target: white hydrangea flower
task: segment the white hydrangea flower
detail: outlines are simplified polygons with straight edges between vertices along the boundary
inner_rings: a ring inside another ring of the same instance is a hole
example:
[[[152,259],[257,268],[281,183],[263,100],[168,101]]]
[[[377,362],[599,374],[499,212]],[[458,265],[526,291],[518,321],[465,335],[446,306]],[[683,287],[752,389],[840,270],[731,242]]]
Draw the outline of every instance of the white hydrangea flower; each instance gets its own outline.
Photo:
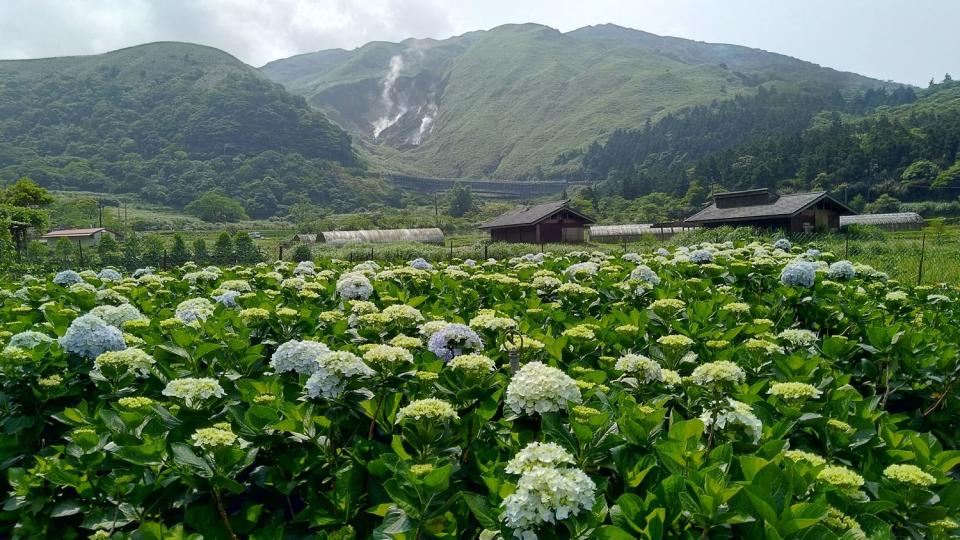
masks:
[[[222,397],[226,394],[224,390],[217,380],[212,378],[181,378],[172,380],[168,383],[162,392],[164,396],[180,398],[184,400],[188,407],[194,407],[204,400],[214,397]]]
[[[354,378],[365,378],[376,374],[359,357],[351,353],[339,351],[322,355],[318,358],[316,368],[306,382],[305,389],[308,396],[314,398],[334,399],[340,396],[346,388],[348,380]]]
[[[532,442],[515,455],[508,463],[505,470],[510,474],[522,474],[538,467],[553,467],[563,465],[574,465],[575,461],[573,455],[556,443],[548,442],[544,443]]]
[[[579,388],[574,380],[559,369],[548,366],[540,362],[531,362],[524,365],[512,378],[506,390],[505,405],[511,409],[515,414],[529,414],[549,412],[563,410],[569,402],[580,403],[582,399]]]
[[[729,361],[722,360],[703,364],[696,367],[690,377],[692,383],[702,386],[724,383],[738,384],[743,382],[746,377],[744,370],[734,363]]]
[[[89,313],[95,315],[102,319],[108,324],[120,328],[126,321],[135,320],[147,319],[136,307],[128,303],[124,303],[117,306],[107,305],[95,306]]]
[[[758,442],[762,433],[762,423],[755,415],[751,407],[744,403],[727,397],[727,404],[716,414],[712,411],[705,411],[701,414],[700,419],[708,428],[716,422],[715,429],[721,430],[737,426],[745,428],[752,438],[754,443]]]
[[[817,342],[817,336],[813,331],[802,329],[787,329],[780,332],[777,336],[778,338],[787,342],[796,347],[809,347],[813,345]]]
[[[184,301],[177,305],[175,312],[175,317],[187,324],[199,321],[206,320],[209,316],[213,314],[214,309],[213,305],[207,298],[192,298]]]
[[[322,343],[306,340],[302,341],[290,340],[280,345],[271,357],[270,365],[273,370],[279,373],[291,371],[305,375],[313,374],[318,369],[321,358],[331,353],[330,349]]]
[[[501,516],[507,526],[515,530],[515,537],[524,540],[536,540],[537,536],[533,529],[548,523],[552,524],[591,508],[595,502],[596,485],[583,470],[575,468],[538,467],[526,472],[521,476],[513,493],[504,499],[502,506],[505,510]]]
[[[368,278],[364,275],[360,273],[344,273],[336,283],[336,290],[340,298],[347,300],[360,299],[367,300],[373,292],[373,287]]]
[[[662,367],[651,359],[645,356],[636,354],[628,354],[619,358],[616,362],[614,367],[618,371],[632,375],[636,377],[638,381],[646,384],[654,382],[659,382],[663,380]]]
[[[436,420],[441,422],[454,421],[458,421],[459,417],[456,410],[450,403],[440,399],[434,398],[426,398],[413,401],[409,404],[399,410],[396,416],[396,422],[399,423],[405,419],[422,420]]]

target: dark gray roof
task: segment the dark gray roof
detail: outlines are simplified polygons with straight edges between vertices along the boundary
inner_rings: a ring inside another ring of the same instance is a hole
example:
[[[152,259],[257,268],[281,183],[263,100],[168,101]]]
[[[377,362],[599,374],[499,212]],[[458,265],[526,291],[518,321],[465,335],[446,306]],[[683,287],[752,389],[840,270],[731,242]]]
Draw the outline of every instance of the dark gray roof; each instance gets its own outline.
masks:
[[[856,212],[828,195],[824,190],[815,192],[780,195],[776,200],[769,204],[764,204],[725,208],[717,208],[715,203],[686,219],[685,223],[702,223],[722,221],[742,221],[763,218],[777,218],[792,217],[807,208],[826,198],[839,207],[851,214],[855,214]]]
[[[479,225],[479,229],[488,229],[518,226],[527,226],[537,224],[560,210],[565,210],[574,214],[580,217],[587,223],[593,223],[593,220],[574,209],[569,206],[569,200],[563,200],[537,205],[524,207],[518,210],[504,214],[490,221]]]

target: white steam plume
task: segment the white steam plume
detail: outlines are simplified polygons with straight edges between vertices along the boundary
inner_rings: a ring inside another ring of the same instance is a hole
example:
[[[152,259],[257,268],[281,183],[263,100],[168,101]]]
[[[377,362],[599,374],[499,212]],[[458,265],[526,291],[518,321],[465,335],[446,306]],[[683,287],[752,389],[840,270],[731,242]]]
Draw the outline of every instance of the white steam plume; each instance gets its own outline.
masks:
[[[382,90],[381,95],[384,106],[385,114],[373,122],[373,133],[375,138],[379,137],[380,133],[394,124],[407,112],[407,107],[402,103],[398,105],[393,101],[392,93],[394,85],[399,76],[404,64],[402,55],[393,55],[390,60],[388,72],[381,82]]]

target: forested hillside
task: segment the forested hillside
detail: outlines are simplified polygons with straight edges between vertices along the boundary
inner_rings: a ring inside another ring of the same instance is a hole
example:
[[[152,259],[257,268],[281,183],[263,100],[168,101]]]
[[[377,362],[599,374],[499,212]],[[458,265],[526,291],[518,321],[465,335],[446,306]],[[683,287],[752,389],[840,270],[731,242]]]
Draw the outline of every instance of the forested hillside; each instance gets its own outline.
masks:
[[[900,89],[891,92],[875,91],[856,98],[765,93],[687,110],[641,129],[615,132],[604,144],[594,143],[582,160],[587,173],[608,179],[603,192],[631,198],[662,190],[682,197],[693,182],[719,189],[742,189],[754,187],[779,187],[789,190],[815,189],[842,190],[849,200],[871,201],[883,194],[903,200],[956,199],[960,185],[960,84],[948,80],[924,90]]]
[[[685,108],[757,93],[761,89],[783,89],[852,95],[892,85],[859,75],[837,71],[775,53],[733,45],[713,44],[660,36],[613,25],[592,26],[565,33],[539,24],[507,25],[442,40],[409,40],[399,43],[374,42],[352,51],[333,50],[301,55],[269,63],[261,69],[265,75],[307,98],[308,102],[357,135],[377,168],[444,177],[542,178],[579,176],[581,155],[590,143],[617,130],[641,127]]]
[[[349,135],[307,104],[227,53],[209,47],[178,43],[155,43],[93,56],[0,62],[0,179],[14,180],[25,175],[50,188],[139,194],[146,200],[181,208],[208,190],[218,189],[240,200],[250,216],[271,216],[284,206],[303,200],[334,208],[350,208],[359,202],[357,161]],[[368,198],[384,191],[377,182],[368,182]]]

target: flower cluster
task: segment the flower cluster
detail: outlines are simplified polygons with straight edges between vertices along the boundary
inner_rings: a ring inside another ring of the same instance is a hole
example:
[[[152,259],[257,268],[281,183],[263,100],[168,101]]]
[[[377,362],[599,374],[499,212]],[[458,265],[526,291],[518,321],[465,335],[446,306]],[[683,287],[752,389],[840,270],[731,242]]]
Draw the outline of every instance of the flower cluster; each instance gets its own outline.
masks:
[[[796,382],[779,382],[771,385],[767,393],[790,401],[797,401],[809,399],[815,399],[821,396],[822,392],[814,386],[806,383]]]
[[[371,377],[376,373],[370,368],[357,356],[348,352],[338,351],[320,355],[317,359],[313,372],[305,383],[305,390],[307,395],[312,398],[334,399],[340,396],[346,388],[347,383],[350,379]]]
[[[856,271],[854,265],[849,261],[843,260],[832,263],[829,267],[827,273],[827,277],[832,280],[852,280],[856,275]]]
[[[750,436],[754,443],[758,442],[762,433],[762,423],[755,415],[749,405],[728,397],[717,410],[706,410],[701,414],[700,418],[708,428],[712,426],[716,429],[722,430],[737,426],[744,428]]]
[[[817,480],[826,484],[845,490],[855,490],[864,485],[864,478],[855,472],[843,466],[829,465],[821,470],[817,476]]]
[[[271,356],[270,365],[275,372],[294,372],[304,375],[310,375],[318,369],[320,359],[331,352],[327,346],[321,343],[307,340],[302,341],[292,340],[281,344]]]
[[[783,284],[793,287],[813,287],[816,280],[816,266],[810,262],[804,261],[795,261],[786,265],[781,272],[780,279]]]
[[[373,292],[373,287],[368,278],[364,275],[360,273],[344,273],[336,283],[336,290],[339,297],[345,300],[353,300],[358,299],[365,300],[369,298]]]
[[[516,414],[531,414],[557,411],[565,409],[568,403],[580,403],[582,399],[579,388],[574,380],[560,370],[538,362],[531,362],[524,365],[512,378],[506,390],[505,405]]]
[[[619,358],[616,362],[614,368],[618,371],[635,376],[639,382],[647,384],[650,383],[663,381],[663,371],[660,365],[646,356],[635,354],[628,354]]]
[[[141,349],[135,348],[128,348],[120,351],[108,351],[101,354],[94,360],[94,369],[102,373],[108,370],[118,372],[132,371],[141,376],[147,376],[155,362],[154,358]]]
[[[219,423],[212,427],[198,429],[192,434],[191,439],[194,445],[207,450],[219,447],[232,446],[238,441],[238,437],[233,432],[229,424],[223,423]]]
[[[92,360],[107,351],[119,351],[125,349],[126,345],[121,330],[108,324],[100,318],[94,315],[88,314],[73,320],[67,331],[59,340],[60,346],[68,352]]]
[[[478,351],[483,349],[483,341],[468,325],[452,323],[444,326],[429,336],[427,349],[437,356],[448,361],[457,356],[469,351]]]
[[[377,370],[391,370],[396,367],[406,365],[413,362],[413,355],[406,349],[402,347],[389,345],[374,345],[364,352],[363,359]]]
[[[897,482],[918,487],[928,487],[936,484],[936,478],[918,467],[910,464],[894,464],[885,468],[883,472],[884,476]]]
[[[574,456],[558,444],[550,442],[544,443],[532,442],[518,452],[507,464],[505,469],[508,474],[522,474],[538,467],[552,467],[575,464]]]
[[[502,504],[503,511],[501,518],[509,528],[513,529],[515,537],[524,540],[534,540],[538,538],[534,530],[546,524],[552,524],[591,508],[596,500],[596,485],[583,470],[569,466],[561,454],[562,450],[536,448],[525,456],[534,458],[529,461],[523,458],[513,469],[512,475],[522,470],[514,492],[505,498]],[[561,458],[547,465],[538,465],[535,460],[541,458]],[[521,454],[531,448],[527,447]],[[511,461],[512,465],[517,458]]]
[[[187,324],[203,321],[213,314],[214,308],[213,304],[207,298],[193,298],[182,302],[178,304],[175,310],[175,317]]]
[[[405,419],[434,421],[443,422],[458,421],[459,417],[456,410],[449,402],[435,398],[427,398],[413,401],[399,410],[396,416],[396,422],[399,423]]]
[[[702,386],[712,386],[726,384],[739,384],[745,381],[746,374],[742,368],[730,361],[722,360],[699,365],[693,371],[690,377],[692,383]]]
[[[496,369],[495,362],[485,355],[477,354],[458,355],[450,361],[448,365],[451,369],[461,371],[469,376],[476,377],[482,376],[492,372]]]
[[[182,399],[188,407],[194,408],[202,402],[211,398],[218,398],[226,395],[224,390],[216,379],[208,378],[181,378],[171,380],[162,391],[162,395]]]

